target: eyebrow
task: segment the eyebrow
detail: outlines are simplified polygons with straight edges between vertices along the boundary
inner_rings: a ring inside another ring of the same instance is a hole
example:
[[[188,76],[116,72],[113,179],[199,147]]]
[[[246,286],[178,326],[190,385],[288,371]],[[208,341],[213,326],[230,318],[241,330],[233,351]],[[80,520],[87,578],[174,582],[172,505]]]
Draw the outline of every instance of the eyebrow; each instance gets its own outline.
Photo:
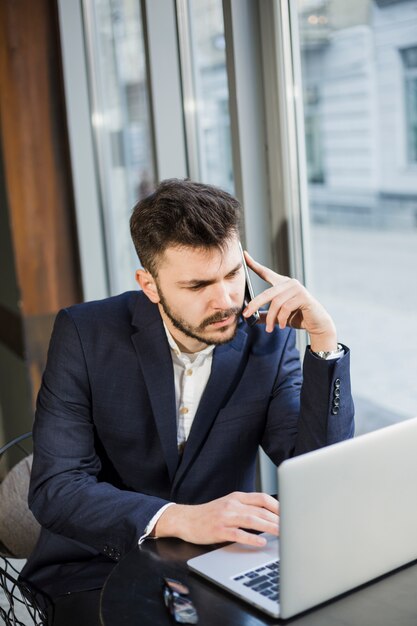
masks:
[[[205,279],[198,280],[200,279],[193,279],[186,281],[176,281],[176,285],[183,287],[202,286],[202,287],[210,285],[215,283],[216,281],[215,279],[203,280]],[[242,266],[242,262],[239,262],[235,267],[225,275],[228,276],[235,274]]]

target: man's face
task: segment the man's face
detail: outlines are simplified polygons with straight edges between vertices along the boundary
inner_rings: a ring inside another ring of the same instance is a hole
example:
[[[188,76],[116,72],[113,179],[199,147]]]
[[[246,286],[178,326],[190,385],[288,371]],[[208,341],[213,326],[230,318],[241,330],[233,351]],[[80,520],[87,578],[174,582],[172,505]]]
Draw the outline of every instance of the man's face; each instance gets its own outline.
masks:
[[[229,342],[235,336],[239,317],[243,307],[245,277],[237,237],[232,237],[227,243],[223,250],[185,247],[168,247],[158,265],[158,275],[155,281],[159,298],[159,306],[163,319],[176,340],[191,352],[200,349],[202,344],[219,344]]]

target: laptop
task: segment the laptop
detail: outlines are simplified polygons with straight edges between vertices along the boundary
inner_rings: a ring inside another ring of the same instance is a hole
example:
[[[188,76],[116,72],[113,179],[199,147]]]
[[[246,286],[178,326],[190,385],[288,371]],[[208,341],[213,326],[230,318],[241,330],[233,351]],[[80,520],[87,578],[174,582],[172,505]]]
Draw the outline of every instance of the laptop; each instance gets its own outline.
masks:
[[[265,534],[267,545],[263,548],[232,544],[188,560],[190,569],[275,617],[287,618],[306,610],[417,559],[417,417],[397,424],[287,460],[278,468],[278,486],[280,505],[280,538]]]

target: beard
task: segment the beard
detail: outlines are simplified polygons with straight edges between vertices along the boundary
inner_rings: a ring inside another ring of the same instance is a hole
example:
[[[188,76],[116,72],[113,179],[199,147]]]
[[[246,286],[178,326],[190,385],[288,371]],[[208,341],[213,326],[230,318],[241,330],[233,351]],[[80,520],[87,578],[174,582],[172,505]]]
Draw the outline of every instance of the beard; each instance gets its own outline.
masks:
[[[161,307],[176,329],[180,331],[186,336],[194,339],[207,345],[219,345],[227,343],[236,336],[238,324],[238,320],[243,310],[244,306],[231,308],[223,311],[219,311],[206,318],[197,326],[192,326],[185,320],[172,311],[165,298],[161,290],[159,285],[157,285],[158,292]],[[204,334],[205,329],[213,323],[222,321],[233,316],[235,317],[233,329],[230,325],[218,328],[214,332],[218,336],[213,336]],[[226,336],[221,337],[222,334]]]

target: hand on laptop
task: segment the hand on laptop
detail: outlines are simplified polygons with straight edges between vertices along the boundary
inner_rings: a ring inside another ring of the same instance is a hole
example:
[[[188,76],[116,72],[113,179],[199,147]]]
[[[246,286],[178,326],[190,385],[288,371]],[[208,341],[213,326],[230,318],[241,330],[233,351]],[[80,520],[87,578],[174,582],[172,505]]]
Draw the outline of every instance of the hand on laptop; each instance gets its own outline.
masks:
[[[293,328],[306,330],[310,334],[311,348],[314,352],[323,351],[337,350],[337,338],[335,325],[330,315],[325,309],[298,280],[280,275],[257,262],[245,251],[245,258],[249,267],[266,282],[270,283],[271,287],[262,292],[253,299],[243,313],[244,317],[252,315],[254,311],[268,304],[269,308],[265,320],[267,333],[272,331],[277,322],[282,329],[287,325]]]
[[[262,546],[266,543],[265,539],[246,530],[253,530],[278,535],[279,529],[279,504],[276,499],[269,495],[256,492],[251,493],[235,492],[226,496],[201,505],[173,505],[166,509],[155,526],[155,537],[177,537],[195,544],[209,544],[230,541],[256,546]]]

